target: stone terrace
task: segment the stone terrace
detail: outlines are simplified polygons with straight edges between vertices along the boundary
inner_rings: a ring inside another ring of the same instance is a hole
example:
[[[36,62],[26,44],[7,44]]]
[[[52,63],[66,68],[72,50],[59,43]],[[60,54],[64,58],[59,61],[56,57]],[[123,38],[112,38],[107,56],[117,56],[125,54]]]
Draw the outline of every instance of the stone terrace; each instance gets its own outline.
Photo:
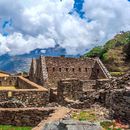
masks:
[[[13,90],[0,90],[0,107],[32,107],[41,107],[46,106],[46,105],[49,101],[49,90],[48,90],[43,87],[32,82],[25,78],[20,76],[21,77],[1,77],[0,80],[0,86],[6,87],[9,86],[14,86],[17,88]]]

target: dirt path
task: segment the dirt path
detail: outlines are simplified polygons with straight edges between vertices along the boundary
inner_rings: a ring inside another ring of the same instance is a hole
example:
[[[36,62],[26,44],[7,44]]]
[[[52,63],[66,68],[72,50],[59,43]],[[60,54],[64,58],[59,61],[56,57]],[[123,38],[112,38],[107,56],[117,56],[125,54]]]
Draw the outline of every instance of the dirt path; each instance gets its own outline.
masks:
[[[51,116],[46,119],[48,120],[44,120],[42,121],[34,128],[31,130],[42,130],[43,129],[45,124],[50,122],[57,121],[60,119],[64,118],[66,114],[67,114],[72,110],[70,110],[67,108],[63,107],[59,107],[58,110],[57,108],[55,112],[51,114]]]

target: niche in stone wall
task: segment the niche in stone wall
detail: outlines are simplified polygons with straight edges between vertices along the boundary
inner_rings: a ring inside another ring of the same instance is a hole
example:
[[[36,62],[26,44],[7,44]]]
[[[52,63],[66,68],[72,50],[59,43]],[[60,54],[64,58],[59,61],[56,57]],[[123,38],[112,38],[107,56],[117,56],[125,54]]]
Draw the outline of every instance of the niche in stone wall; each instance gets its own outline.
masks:
[[[61,68],[59,68],[59,72],[61,72]]]
[[[97,68],[97,75],[100,71],[99,68],[98,70]]]
[[[9,84],[10,85],[12,85],[12,81],[10,79]]]
[[[53,66],[53,71],[54,73],[55,69]]]
[[[68,72],[68,70],[70,69],[66,68],[66,72]]]

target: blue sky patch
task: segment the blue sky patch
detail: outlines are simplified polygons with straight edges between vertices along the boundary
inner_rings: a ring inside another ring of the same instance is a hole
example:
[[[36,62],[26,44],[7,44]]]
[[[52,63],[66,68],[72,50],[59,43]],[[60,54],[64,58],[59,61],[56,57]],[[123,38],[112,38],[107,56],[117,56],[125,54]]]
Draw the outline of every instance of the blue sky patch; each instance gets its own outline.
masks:
[[[74,10],[78,13],[81,18],[83,18],[84,14],[84,12],[82,11],[84,0],[75,0],[74,6]]]

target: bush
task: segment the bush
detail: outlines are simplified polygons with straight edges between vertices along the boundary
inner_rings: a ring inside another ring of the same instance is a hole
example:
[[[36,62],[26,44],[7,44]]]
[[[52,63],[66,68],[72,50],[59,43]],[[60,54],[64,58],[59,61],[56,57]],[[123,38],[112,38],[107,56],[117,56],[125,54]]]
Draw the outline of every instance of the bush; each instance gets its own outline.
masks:
[[[85,54],[85,57],[97,57],[101,58],[104,52],[104,50],[102,46],[98,46],[98,47],[93,48],[91,51]]]
[[[129,43],[125,45],[123,50],[126,54],[126,59],[130,59],[130,41]]]

